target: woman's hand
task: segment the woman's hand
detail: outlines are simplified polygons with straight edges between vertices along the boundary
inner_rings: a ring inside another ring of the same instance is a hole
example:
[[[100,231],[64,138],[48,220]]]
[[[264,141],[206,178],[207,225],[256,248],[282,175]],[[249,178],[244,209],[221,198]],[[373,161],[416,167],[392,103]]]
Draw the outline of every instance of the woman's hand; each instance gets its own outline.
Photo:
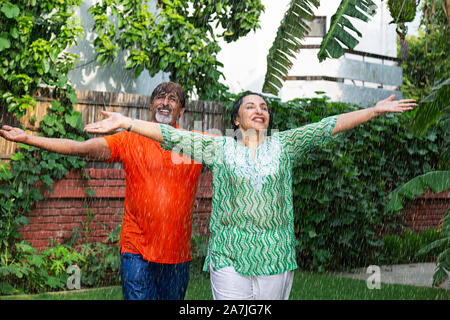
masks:
[[[390,113],[401,113],[407,111],[412,110],[414,106],[417,106],[414,99],[405,99],[394,101],[395,95],[391,95],[386,99],[380,101],[373,107],[359,110],[342,114],[338,118],[334,128],[332,132],[332,135],[336,134],[343,131],[351,129],[376,117],[383,114]]]
[[[4,138],[9,141],[21,143],[25,143],[28,137],[28,135],[26,132],[19,128],[13,127],[6,125],[5,125],[1,127],[0,131],[0,135]]]
[[[387,99],[379,101],[373,108],[374,111],[377,116],[382,114],[391,113],[401,113],[405,111],[408,111],[414,109],[411,107],[417,106],[414,99],[406,99],[398,100],[394,101],[395,97],[394,93],[393,95],[389,96]]]
[[[101,112],[106,118],[100,121],[85,125],[85,131],[92,133],[108,133],[116,130],[122,128],[128,128],[131,123],[131,118],[126,117],[119,113],[102,111]]]

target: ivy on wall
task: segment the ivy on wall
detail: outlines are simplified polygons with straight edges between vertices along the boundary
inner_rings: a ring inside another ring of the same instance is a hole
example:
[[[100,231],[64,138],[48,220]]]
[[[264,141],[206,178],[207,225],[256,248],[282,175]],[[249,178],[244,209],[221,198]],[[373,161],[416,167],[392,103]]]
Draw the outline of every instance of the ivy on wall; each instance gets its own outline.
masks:
[[[440,152],[445,145],[444,127],[440,125],[429,129],[423,136],[418,138],[410,132],[410,123],[415,114],[407,113],[400,115],[384,115],[349,131],[339,134],[332,142],[307,154],[293,168],[293,185],[295,228],[298,241],[297,254],[299,264],[302,269],[320,271],[363,266],[378,261],[383,256],[382,236],[387,233],[399,231],[401,227],[401,211],[386,211],[388,193],[410,179],[439,166]],[[281,131],[317,121],[328,116],[356,110],[358,106],[342,103],[329,102],[326,97],[321,98],[298,99],[283,103],[276,99],[269,99],[269,104],[273,111],[274,127]]]
[[[81,0],[58,1],[48,0],[41,1],[31,0],[29,1],[0,1],[0,44],[0,106],[3,112],[11,113],[20,120],[28,111],[32,111],[36,104],[36,94],[39,86],[47,86],[53,89],[54,100],[40,125],[40,134],[50,137],[65,138],[83,140],[88,136],[82,131],[81,114],[73,109],[72,105],[76,103],[75,91],[68,81],[67,73],[72,69],[77,56],[65,51],[74,44],[83,31],[74,14],[74,8],[81,4]],[[85,163],[78,158],[54,154],[21,144],[19,149],[12,157],[10,163],[0,163],[0,241],[1,265],[6,266],[18,258],[16,242],[20,239],[17,229],[19,225],[27,223],[27,219],[23,214],[30,211],[33,204],[42,197],[35,185],[38,180],[42,181],[45,187],[50,189],[54,179],[59,179],[65,175],[68,169],[81,169]]]

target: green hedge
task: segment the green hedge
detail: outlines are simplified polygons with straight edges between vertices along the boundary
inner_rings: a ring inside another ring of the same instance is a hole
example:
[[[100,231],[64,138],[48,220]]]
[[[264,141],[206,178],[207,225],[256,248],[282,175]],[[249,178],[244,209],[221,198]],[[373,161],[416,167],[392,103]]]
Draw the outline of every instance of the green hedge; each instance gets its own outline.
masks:
[[[384,264],[402,264],[435,261],[437,256],[439,253],[439,249],[435,249],[428,252],[426,254],[418,255],[419,250],[435,241],[443,238],[436,229],[425,229],[420,232],[416,232],[412,230],[406,229],[401,234],[392,234],[386,235],[383,239],[383,248],[382,257],[380,257],[380,261]]]
[[[383,256],[382,236],[387,233],[398,232],[401,228],[401,212],[388,213],[385,209],[388,193],[402,183],[437,166],[439,159],[439,152],[445,143],[441,128],[437,126],[430,129],[422,138],[416,138],[408,130],[414,111],[403,114],[392,114],[381,116],[354,129],[340,134],[330,143],[306,155],[294,166],[293,180],[295,227],[298,243],[298,262],[301,269],[319,271],[343,269],[375,263]],[[298,99],[283,103],[278,99],[267,98],[274,116],[274,129],[285,130],[316,121],[328,116],[356,110],[358,106],[342,103],[329,102],[327,97],[308,99]]]

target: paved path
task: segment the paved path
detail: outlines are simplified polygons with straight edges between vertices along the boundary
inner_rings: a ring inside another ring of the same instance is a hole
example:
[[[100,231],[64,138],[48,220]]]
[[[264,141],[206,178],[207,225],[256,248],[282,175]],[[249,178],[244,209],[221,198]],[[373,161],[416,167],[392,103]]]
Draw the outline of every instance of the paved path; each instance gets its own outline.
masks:
[[[433,275],[436,267],[436,263],[416,263],[412,264],[408,264],[385,266],[380,266],[380,279],[381,283],[394,284],[400,284],[420,286],[428,287],[432,287]],[[338,275],[355,279],[367,280],[371,274],[367,272],[367,268],[360,268],[351,273],[338,273]],[[448,278],[439,288],[450,289],[450,279]]]

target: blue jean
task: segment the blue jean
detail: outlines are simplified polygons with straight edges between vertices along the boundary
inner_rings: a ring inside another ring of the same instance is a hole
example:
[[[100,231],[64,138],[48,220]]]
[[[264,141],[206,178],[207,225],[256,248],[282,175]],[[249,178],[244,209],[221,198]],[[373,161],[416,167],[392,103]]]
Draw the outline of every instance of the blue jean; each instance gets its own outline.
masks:
[[[123,296],[125,300],[183,300],[185,295],[189,279],[189,262],[173,264],[154,263],[144,260],[140,254],[126,253],[120,254],[120,271],[122,286]]]

